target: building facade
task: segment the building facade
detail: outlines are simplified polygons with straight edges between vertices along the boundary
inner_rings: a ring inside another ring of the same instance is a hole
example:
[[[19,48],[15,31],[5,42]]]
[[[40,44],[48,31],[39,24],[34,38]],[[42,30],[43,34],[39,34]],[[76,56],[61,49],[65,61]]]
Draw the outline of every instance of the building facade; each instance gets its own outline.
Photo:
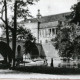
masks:
[[[44,43],[52,41],[50,40],[53,39],[56,37],[58,25],[61,21],[62,26],[63,24],[64,26],[66,19],[65,15],[66,16],[70,14],[68,11],[68,13],[64,13],[55,15],[46,16],[42,17],[40,14],[40,11],[38,11],[38,13],[37,18],[29,19],[28,19],[19,23],[22,25],[24,26],[22,27],[24,27],[31,30],[31,34],[32,33],[35,38],[36,36],[36,42],[39,43]]]

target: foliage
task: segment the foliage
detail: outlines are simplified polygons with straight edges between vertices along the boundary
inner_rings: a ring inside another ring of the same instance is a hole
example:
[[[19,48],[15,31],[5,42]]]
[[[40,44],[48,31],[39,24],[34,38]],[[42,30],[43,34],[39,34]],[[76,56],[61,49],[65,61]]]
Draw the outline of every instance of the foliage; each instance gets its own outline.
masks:
[[[78,57],[78,55],[80,55],[80,36],[78,36],[74,39],[73,44],[72,44],[73,50],[72,50],[74,55],[75,55],[75,57]],[[74,56],[73,57],[74,57]]]
[[[80,56],[80,36],[79,36],[75,34],[75,30],[74,27],[76,27],[72,25],[72,26],[69,27],[71,28],[63,28],[59,30],[58,31],[57,35],[55,39],[56,43],[55,44],[55,48],[59,50],[59,52],[60,56],[65,57],[72,57],[73,58],[78,57],[79,54]],[[73,29],[72,30],[72,28],[73,28]]]
[[[69,14],[71,15],[65,16],[68,21],[70,28],[65,28],[66,25],[64,25],[64,28],[61,28],[62,25],[60,23],[58,26],[58,30],[57,37],[55,39],[56,43],[55,44],[55,48],[58,49],[61,56],[70,57],[78,57],[79,54],[80,56],[80,37],[76,32],[76,30],[78,26],[79,24],[80,26],[80,2],[78,2],[78,3],[72,6],[71,8],[72,12]],[[76,25],[77,23],[78,25]]]
[[[25,53],[28,54],[29,53],[32,59],[33,58],[37,58],[39,56],[39,52],[35,42],[35,37],[32,36],[30,32],[28,35],[27,33],[27,35],[24,47],[25,47]]]
[[[68,50],[68,48],[71,44],[70,39],[70,35],[69,37],[71,30],[68,28],[64,28],[59,30],[58,31],[57,35],[55,39],[56,43],[55,44],[55,48],[59,50],[60,56],[64,56],[67,57],[69,55],[66,50],[67,48]]]
[[[4,58],[5,63],[8,56],[9,61],[8,59],[8,63],[10,63],[13,57],[13,53],[11,49],[6,43],[1,41],[0,44],[0,52]],[[7,56],[7,57],[6,58],[6,56]]]
[[[78,4],[74,4],[71,8],[71,12],[72,11],[70,15],[66,16],[67,19],[71,19],[71,21],[69,22],[77,24],[78,22],[80,26],[80,2],[76,3]]]

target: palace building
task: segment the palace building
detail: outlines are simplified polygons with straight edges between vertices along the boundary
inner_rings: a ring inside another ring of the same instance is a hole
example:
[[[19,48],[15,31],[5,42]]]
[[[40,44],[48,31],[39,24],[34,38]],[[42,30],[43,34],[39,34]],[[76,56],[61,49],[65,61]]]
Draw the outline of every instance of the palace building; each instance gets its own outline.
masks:
[[[44,43],[52,41],[50,40],[53,39],[56,37],[57,31],[57,27],[60,22],[63,26],[65,24],[66,18],[65,16],[69,15],[70,13],[71,12],[59,14],[46,16],[41,16],[40,11],[39,9],[38,12],[37,18],[30,19],[24,20],[26,21],[21,21],[20,24],[26,28],[31,30],[31,33],[34,34],[32,35],[36,37],[36,42],[39,43]]]

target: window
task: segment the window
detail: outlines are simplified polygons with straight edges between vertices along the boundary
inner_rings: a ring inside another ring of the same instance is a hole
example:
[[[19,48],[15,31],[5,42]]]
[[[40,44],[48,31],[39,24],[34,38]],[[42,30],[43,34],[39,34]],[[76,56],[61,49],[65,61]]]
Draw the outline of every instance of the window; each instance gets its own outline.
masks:
[[[51,29],[49,29],[49,35],[51,35]]]
[[[55,33],[55,29],[52,29],[52,35],[56,34]]]

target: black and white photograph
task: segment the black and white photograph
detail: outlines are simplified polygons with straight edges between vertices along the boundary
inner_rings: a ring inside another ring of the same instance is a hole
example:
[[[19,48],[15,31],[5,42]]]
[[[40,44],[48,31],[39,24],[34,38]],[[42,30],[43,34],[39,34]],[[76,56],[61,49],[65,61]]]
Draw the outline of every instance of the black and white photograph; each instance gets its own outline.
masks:
[[[80,79],[80,34],[80,0],[0,0],[0,79],[7,79],[20,80],[30,79],[34,80],[38,79],[57,80],[69,80],[76,79],[74,80]]]

